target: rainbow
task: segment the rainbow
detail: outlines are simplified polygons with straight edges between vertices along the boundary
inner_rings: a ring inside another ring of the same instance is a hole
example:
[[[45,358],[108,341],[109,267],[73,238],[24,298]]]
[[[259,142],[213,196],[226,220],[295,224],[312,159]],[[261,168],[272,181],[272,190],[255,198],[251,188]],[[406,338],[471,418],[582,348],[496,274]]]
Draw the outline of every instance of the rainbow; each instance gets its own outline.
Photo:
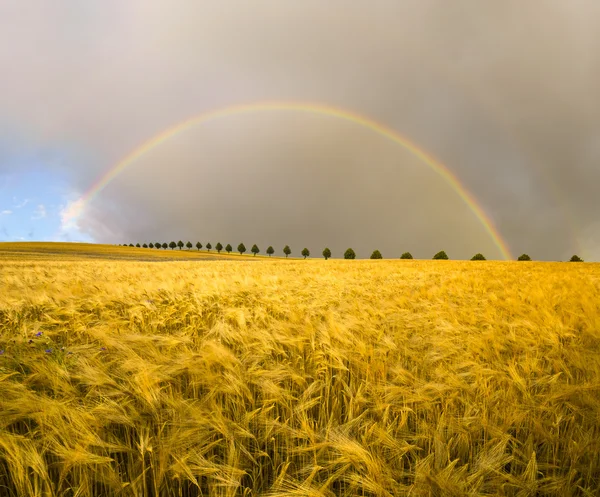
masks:
[[[492,222],[474,198],[463,186],[448,168],[418,146],[387,126],[354,112],[322,104],[315,103],[280,101],[266,101],[224,107],[194,116],[156,135],[128,154],[95,182],[89,190],[69,206],[63,216],[63,223],[70,224],[80,215],[87,204],[91,201],[128,166],[168,139],[193,126],[203,124],[218,119],[241,114],[274,111],[293,111],[334,117],[355,123],[380,135],[403,147],[445,179],[467,205],[483,226],[505,259],[513,259],[509,249]]]

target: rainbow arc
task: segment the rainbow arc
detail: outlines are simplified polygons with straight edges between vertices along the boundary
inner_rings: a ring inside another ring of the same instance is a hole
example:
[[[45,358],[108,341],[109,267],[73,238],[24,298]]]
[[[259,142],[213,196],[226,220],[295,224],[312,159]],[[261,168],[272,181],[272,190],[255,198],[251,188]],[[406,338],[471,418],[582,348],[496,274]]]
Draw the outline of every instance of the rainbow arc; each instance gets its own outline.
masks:
[[[508,260],[512,258],[509,248],[490,219],[473,196],[460,182],[450,169],[409,139],[387,126],[367,117],[351,111],[327,105],[316,103],[281,101],[267,101],[228,106],[196,115],[165,130],[143,143],[118,162],[96,181],[70,208],[63,217],[66,223],[72,222],[81,215],[86,205],[90,202],[116,178],[123,170],[162,143],[191,127],[208,123],[212,121],[236,115],[262,112],[289,111],[329,116],[355,123],[388,139],[404,148],[442,177],[467,205],[485,229],[504,258]]]

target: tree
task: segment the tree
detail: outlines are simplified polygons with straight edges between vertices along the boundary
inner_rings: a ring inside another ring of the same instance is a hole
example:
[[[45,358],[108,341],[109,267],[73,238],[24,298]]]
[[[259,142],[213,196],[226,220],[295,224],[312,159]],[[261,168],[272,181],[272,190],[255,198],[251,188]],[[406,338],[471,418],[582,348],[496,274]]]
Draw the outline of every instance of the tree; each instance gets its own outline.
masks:
[[[344,255],[344,259],[355,259],[356,255],[352,248],[348,248],[345,252]]]
[[[184,244],[180,239],[177,243],[177,245],[179,248],[180,251],[184,245]]]
[[[226,250],[228,254],[232,251],[232,246],[229,244],[227,244],[225,248],[225,250]]]
[[[173,250],[177,245],[174,241],[172,241],[169,243],[169,247]]]
[[[190,250],[193,246],[193,245],[189,240],[186,244],[187,249]]]
[[[325,248],[322,253],[322,254],[326,260],[331,257],[331,252],[329,248]]]
[[[162,245],[163,249],[165,249],[165,251],[168,247],[168,245],[165,241]]]
[[[266,252],[269,256],[270,258],[271,256],[274,252],[274,250],[272,246],[269,246],[266,251]]]
[[[518,261],[531,261],[531,260],[530,256],[526,254],[523,254],[518,257]]]
[[[251,249],[251,251],[254,255],[254,257],[257,253],[261,252],[260,251],[257,245],[255,244],[254,244]]]
[[[133,247],[135,246],[131,243],[130,242],[129,247]]]
[[[148,246],[145,242],[142,246],[144,248],[148,248]]]
[[[291,254],[291,250],[289,246],[287,245],[286,245],[283,250],[283,251],[286,256],[286,258]]]
[[[382,255],[379,250],[375,250],[371,255],[370,259],[382,259]]]
[[[215,247],[215,248],[218,252],[220,255],[220,253],[223,248],[222,244],[219,242],[218,242]]]
[[[201,249],[203,245],[199,242],[197,242],[196,246],[199,252],[200,248]]]
[[[212,247],[211,243],[207,243],[206,247],[208,251],[209,253],[210,251],[212,248]]]
[[[433,256],[433,259],[436,260],[447,260],[449,259],[445,251],[441,251],[439,252]]]
[[[152,248],[150,249],[154,248],[154,244],[152,242],[149,244],[149,248]]]
[[[585,262],[579,256],[575,255],[573,255],[570,260],[570,262]]]
[[[304,257],[305,260],[306,258],[306,257],[310,256],[310,252],[308,248],[304,248],[301,253]]]
[[[138,242],[136,245],[137,248],[140,248],[140,244]]]
[[[246,248],[243,243],[240,243],[237,248],[237,249],[242,256],[245,251],[246,253]]]
[[[410,252],[405,252],[401,255],[400,259],[413,259],[413,257]]]
[[[155,242],[155,248],[160,249],[161,247],[162,246],[160,242]]]
[[[473,261],[485,261],[486,259],[481,253],[477,253],[470,259]]]

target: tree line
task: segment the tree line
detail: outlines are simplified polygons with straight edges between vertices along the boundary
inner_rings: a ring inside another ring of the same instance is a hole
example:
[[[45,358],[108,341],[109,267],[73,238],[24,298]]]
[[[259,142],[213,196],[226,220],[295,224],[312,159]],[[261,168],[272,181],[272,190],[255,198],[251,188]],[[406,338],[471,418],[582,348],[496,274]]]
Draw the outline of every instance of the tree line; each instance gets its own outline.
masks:
[[[189,251],[194,245],[189,241],[186,243],[179,241],[146,243],[126,244],[119,244],[119,246],[125,246],[141,248],[172,249],[178,247],[180,251],[185,245]],[[223,249],[229,254],[233,251],[231,244],[224,246],[219,241],[214,248],[220,254]],[[445,251],[440,251],[433,256],[432,260],[450,260]],[[344,259],[356,259],[356,254],[352,248],[348,248],[344,253]],[[469,260],[476,261],[486,261],[484,254],[477,253]],[[383,259],[382,253],[378,250],[374,250],[369,259]],[[332,256],[330,248],[325,248],[322,252],[322,255],[326,260]],[[526,254],[522,254],[516,259],[519,261],[532,261],[531,257]],[[247,250],[244,244],[240,243],[236,249],[242,256]],[[250,250],[254,256],[261,252],[259,248],[255,243]],[[579,256],[573,255],[568,262],[585,262]],[[308,248],[304,248],[300,253],[305,259],[310,256],[310,252]],[[410,252],[404,252],[399,259],[414,259]],[[293,253],[287,244],[283,249],[286,258]],[[276,252],[271,245],[266,250],[267,255],[271,256]],[[198,251],[203,248],[202,242],[197,242],[195,245]],[[207,243],[205,247],[209,253],[212,248],[211,243]]]

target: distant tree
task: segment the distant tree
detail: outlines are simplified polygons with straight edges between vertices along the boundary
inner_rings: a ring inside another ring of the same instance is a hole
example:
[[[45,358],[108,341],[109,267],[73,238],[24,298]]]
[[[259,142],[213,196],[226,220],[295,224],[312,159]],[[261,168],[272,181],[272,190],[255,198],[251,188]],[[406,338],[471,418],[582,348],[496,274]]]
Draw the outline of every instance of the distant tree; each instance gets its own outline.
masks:
[[[201,249],[203,245],[199,242],[197,242],[196,246],[199,252],[200,248]]]
[[[271,256],[274,252],[274,250],[272,246],[269,246],[266,251],[266,252],[269,256],[270,258]]]
[[[232,246],[229,244],[227,244],[225,248],[225,250],[226,250],[228,254],[232,251]]]
[[[329,248],[325,248],[322,253],[322,254],[326,260],[331,257],[331,252]]]
[[[152,242],[149,244],[149,248],[152,248],[150,249],[154,248],[154,244]]]
[[[304,248],[301,253],[302,257],[303,255],[305,260],[306,258],[306,257],[310,256],[310,252],[308,248]]]
[[[145,242],[142,246],[144,248],[148,248],[148,246]]]
[[[258,253],[261,252],[256,244],[254,244],[251,249],[251,253],[252,252],[254,256]]]
[[[246,253],[246,248],[244,244],[242,243],[240,243],[237,248],[237,249],[242,256],[245,251]]]
[[[530,256],[526,254],[523,254],[518,257],[518,261],[531,261],[531,260]]]
[[[447,260],[449,259],[445,251],[441,251],[439,252],[433,256],[433,259],[436,260]]]
[[[193,245],[189,240],[186,244],[187,249],[190,250],[193,246]]]
[[[160,242],[155,242],[155,248],[160,249],[162,245]]]
[[[570,260],[570,262],[585,262],[579,256],[575,255],[573,255]]]
[[[162,244],[163,249],[167,250],[165,249],[167,249],[169,245],[165,242]],[[173,241],[172,243],[174,243]]]
[[[481,253],[477,253],[470,259],[473,261],[485,261],[486,259]]]
[[[169,243],[169,247],[173,250],[177,245],[176,242],[172,241]]]
[[[222,249],[223,249],[223,245],[219,242],[218,242],[215,247],[215,249],[218,251],[219,255]]]
[[[206,247],[208,251],[209,253],[210,251],[212,248],[212,247],[211,243],[207,243]]]
[[[139,243],[137,243],[136,246],[138,248],[140,248],[141,247]]]
[[[382,255],[379,250],[375,250],[371,255],[370,259],[382,259]]]
[[[355,259],[356,257],[356,255],[352,248],[348,248],[345,252],[344,255],[344,259]]]
[[[292,253],[290,247],[287,245],[286,245],[283,250],[283,252],[286,256],[286,258]]]
[[[410,252],[405,252],[401,255],[400,259],[413,259],[413,257]]]
[[[133,247],[135,246],[131,243],[130,242],[129,247]]]
[[[180,239],[177,243],[177,245],[179,248],[180,251],[184,245],[184,244]]]

